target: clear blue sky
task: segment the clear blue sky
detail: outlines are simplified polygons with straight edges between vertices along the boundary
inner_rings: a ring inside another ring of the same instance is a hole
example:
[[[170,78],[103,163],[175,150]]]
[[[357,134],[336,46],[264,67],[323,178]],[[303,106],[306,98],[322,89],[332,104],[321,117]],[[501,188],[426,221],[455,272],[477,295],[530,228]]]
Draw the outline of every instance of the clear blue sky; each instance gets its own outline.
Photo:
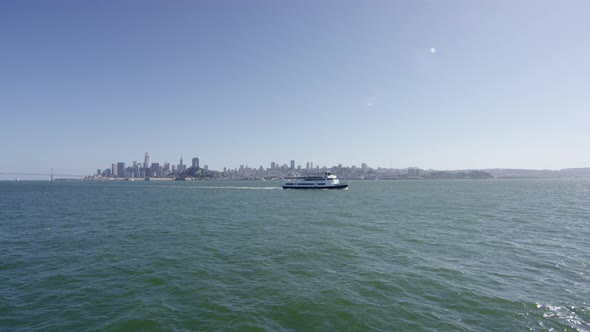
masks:
[[[271,162],[304,164],[308,160],[319,166],[367,164],[372,167],[416,167],[439,169],[491,168],[542,168],[589,167],[590,159],[590,1],[141,1],[4,1],[0,2],[0,172],[48,172],[51,167],[62,173],[88,174],[118,161],[140,161],[147,150],[153,162],[177,162],[182,154],[186,161],[196,155],[213,170],[243,165],[268,167]]]

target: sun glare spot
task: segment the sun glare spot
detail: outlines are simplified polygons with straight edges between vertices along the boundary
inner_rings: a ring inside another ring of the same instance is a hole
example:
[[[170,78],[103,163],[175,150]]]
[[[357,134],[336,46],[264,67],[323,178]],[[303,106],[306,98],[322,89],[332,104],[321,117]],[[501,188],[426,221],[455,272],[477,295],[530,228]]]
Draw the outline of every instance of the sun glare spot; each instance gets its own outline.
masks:
[[[430,48],[430,52],[433,54],[436,53],[436,49],[434,48]]]

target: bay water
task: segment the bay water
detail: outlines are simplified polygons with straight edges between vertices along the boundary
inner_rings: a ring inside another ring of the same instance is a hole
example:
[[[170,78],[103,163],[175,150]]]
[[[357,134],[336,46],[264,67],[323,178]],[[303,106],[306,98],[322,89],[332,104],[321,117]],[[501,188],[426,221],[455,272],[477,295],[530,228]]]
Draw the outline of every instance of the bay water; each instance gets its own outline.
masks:
[[[542,180],[349,181],[349,190],[282,190],[277,182],[34,182],[0,182],[0,331],[451,331],[590,331],[590,180],[577,179]]]

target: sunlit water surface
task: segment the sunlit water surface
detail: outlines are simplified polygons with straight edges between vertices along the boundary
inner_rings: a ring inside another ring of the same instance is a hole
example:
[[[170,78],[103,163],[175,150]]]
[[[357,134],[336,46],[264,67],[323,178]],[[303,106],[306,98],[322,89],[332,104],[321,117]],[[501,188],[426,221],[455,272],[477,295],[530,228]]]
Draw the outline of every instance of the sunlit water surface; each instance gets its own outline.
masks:
[[[351,181],[349,190],[296,191],[278,189],[278,182],[0,182],[0,330],[153,331],[205,331],[224,330],[257,331],[590,331],[590,180],[564,180],[358,181]]]

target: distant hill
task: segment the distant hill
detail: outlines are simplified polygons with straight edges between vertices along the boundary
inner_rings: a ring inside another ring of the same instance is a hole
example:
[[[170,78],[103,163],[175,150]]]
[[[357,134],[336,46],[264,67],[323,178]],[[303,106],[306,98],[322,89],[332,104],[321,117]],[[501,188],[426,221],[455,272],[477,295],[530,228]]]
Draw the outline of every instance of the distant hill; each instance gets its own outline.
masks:
[[[520,169],[499,169],[485,169],[485,171],[491,174],[496,178],[554,178],[561,177],[559,171],[549,170]]]
[[[498,168],[494,169],[487,169],[481,170],[493,175],[496,178],[553,178],[576,177],[590,177],[590,168],[572,168],[557,170],[545,170],[523,169],[503,169]]]
[[[472,170],[468,171],[432,171],[428,174],[423,176],[423,178],[428,179],[489,179],[495,177],[491,173],[480,170]]]
[[[588,168],[570,168],[562,169],[560,170],[560,174],[565,177],[590,177],[590,167],[586,167]]]

